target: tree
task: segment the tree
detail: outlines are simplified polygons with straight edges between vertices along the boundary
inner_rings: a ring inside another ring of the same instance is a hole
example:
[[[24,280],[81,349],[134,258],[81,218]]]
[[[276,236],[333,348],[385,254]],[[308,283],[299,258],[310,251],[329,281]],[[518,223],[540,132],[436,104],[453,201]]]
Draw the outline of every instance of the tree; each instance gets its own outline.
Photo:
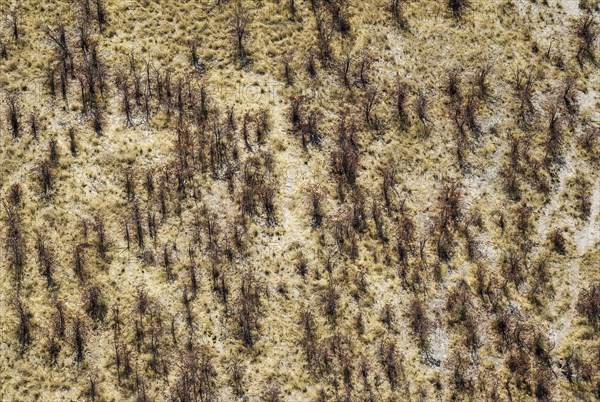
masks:
[[[38,235],[36,243],[36,248],[39,266],[43,276],[46,278],[46,287],[48,288],[52,287],[54,283],[53,278],[53,274],[55,266],[55,253],[52,247],[46,245],[46,240],[44,236]]]
[[[238,328],[238,332],[245,346],[251,347],[255,342],[258,335],[259,325],[259,319],[261,315],[260,311],[262,295],[264,292],[263,287],[258,281],[253,270],[249,270],[242,276],[242,280],[235,304],[235,317]]]
[[[235,44],[237,53],[237,57],[240,62],[244,62],[246,60],[247,54],[245,46],[248,36],[248,28],[250,21],[249,15],[247,11],[243,6],[241,1],[237,0],[234,6],[233,15],[230,21],[231,28],[235,39]]]
[[[467,0],[446,0],[446,5],[449,10],[452,14],[452,15],[456,20],[460,20],[462,16],[466,9],[470,6],[470,2]]]
[[[33,339],[32,336],[32,325],[30,319],[30,314],[28,310],[22,300],[18,293],[13,297],[12,304],[14,309],[17,317],[18,322],[16,334],[17,334],[17,339],[21,348],[21,353],[23,352],[25,347],[31,343]]]
[[[600,330],[600,283],[589,284],[589,287],[581,292],[578,298],[576,307],[578,314],[585,317],[590,325],[596,330]]]
[[[589,59],[593,64],[597,66],[596,53],[595,55],[596,45],[595,46],[600,30],[597,23],[592,15],[584,15],[577,23],[575,29],[575,33],[578,40],[579,41],[577,49],[577,59],[581,66],[585,59]]]
[[[15,205],[5,205],[6,213],[6,230],[5,245],[8,252],[10,265],[14,272],[15,281],[18,289],[19,288],[24,278],[24,269],[26,261],[26,243],[25,234],[22,228],[21,217],[19,211]]]
[[[78,315],[72,320],[71,333],[71,344],[75,352],[75,360],[79,363],[83,361],[85,356],[85,350],[87,345],[87,341],[88,329],[86,324],[83,318]]]
[[[397,25],[401,29],[405,29],[408,27],[408,23],[404,14],[404,9],[406,0],[390,0],[389,10],[393,20]]]
[[[20,133],[21,127],[20,118],[19,103],[16,95],[10,92],[6,97],[8,107],[7,114],[7,118],[11,131],[13,139],[16,139],[20,137]]]

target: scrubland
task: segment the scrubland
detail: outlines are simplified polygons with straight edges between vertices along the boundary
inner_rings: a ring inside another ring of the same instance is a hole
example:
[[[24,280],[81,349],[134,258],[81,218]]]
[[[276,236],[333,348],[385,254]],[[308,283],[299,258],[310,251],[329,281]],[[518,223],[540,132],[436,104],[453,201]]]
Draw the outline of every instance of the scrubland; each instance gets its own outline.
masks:
[[[0,244],[0,400],[5,401],[484,401],[592,401],[600,398],[600,145],[599,2],[595,0],[229,0],[173,1],[57,0],[50,2],[0,0]]]

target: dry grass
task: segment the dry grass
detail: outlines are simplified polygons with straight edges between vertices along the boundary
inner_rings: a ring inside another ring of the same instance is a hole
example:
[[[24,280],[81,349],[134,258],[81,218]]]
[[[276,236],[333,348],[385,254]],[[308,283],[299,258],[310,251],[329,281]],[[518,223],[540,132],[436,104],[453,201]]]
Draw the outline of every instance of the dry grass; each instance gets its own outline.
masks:
[[[1,253],[0,264],[0,400],[285,400],[592,400],[600,390],[597,286],[600,276],[599,76],[597,72],[597,3],[569,1],[277,1],[101,1],[107,22],[100,24],[96,1],[0,3],[0,85],[2,93],[0,136]],[[90,32],[85,51],[80,36],[81,21]],[[60,46],[60,24],[65,27],[68,53]],[[61,70],[67,80],[66,99],[61,95]],[[48,81],[51,70],[55,81],[54,97]],[[11,23],[17,18],[17,40]]]

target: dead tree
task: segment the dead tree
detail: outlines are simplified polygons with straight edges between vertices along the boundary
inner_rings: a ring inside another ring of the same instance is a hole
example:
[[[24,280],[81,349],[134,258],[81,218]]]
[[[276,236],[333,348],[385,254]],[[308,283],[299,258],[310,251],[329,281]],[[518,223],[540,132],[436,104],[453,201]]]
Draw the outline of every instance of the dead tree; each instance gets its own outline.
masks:
[[[74,67],[73,56],[67,41],[67,35],[65,27],[61,22],[57,28],[56,32],[54,32],[48,27],[45,31],[46,35],[54,45],[59,61],[60,67],[61,89],[65,101],[67,96],[68,75],[74,73]]]
[[[314,51],[311,47],[307,52],[305,64],[305,68],[310,77],[314,77],[313,78],[317,76],[317,62],[315,59]]]
[[[36,113],[32,112],[29,119],[29,123],[31,134],[34,140],[37,140],[40,127],[39,121]]]
[[[422,88],[418,94],[417,99],[414,106],[415,107],[415,111],[418,117],[422,123],[430,122],[427,116],[427,112],[428,100],[424,90]]]
[[[85,262],[86,258],[85,249],[86,245],[84,243],[80,243],[73,248],[73,270],[75,274],[81,283],[83,283],[85,279]]]
[[[69,143],[69,149],[72,156],[77,156],[77,148],[76,133],[75,129],[72,127],[68,129]]]
[[[379,347],[378,354],[379,362],[384,372],[392,390],[395,390],[399,384],[400,378],[403,374],[403,365],[402,361],[403,359],[398,350],[398,345],[393,339],[382,341]]]
[[[205,69],[204,65],[200,59],[198,55],[196,42],[195,41],[190,44],[191,65],[195,68],[197,72],[202,73],[203,73]]]
[[[130,168],[126,168],[124,171],[124,183],[126,199],[129,201],[133,201],[134,200],[136,196],[135,185],[135,179],[133,170]]]
[[[50,196],[53,189],[54,182],[53,177],[53,164],[48,160],[43,160],[38,166],[38,181],[39,181],[43,196],[47,198]]]
[[[7,114],[7,119],[11,130],[11,134],[14,140],[20,137],[21,124],[20,123],[20,116],[19,103],[16,95],[11,93],[7,95],[7,107],[8,105]]]
[[[340,303],[341,296],[336,286],[331,282],[322,290],[320,298],[322,303],[325,314],[331,323],[335,323],[337,319],[339,311]]]
[[[579,296],[576,307],[579,314],[587,319],[589,325],[595,329],[596,331],[600,329],[600,283],[589,284],[588,289],[583,290]]]
[[[550,100],[547,107],[548,119],[548,127],[549,135],[546,144],[547,157],[551,160],[556,160],[559,158],[561,151],[561,147],[563,143],[562,118],[557,104],[554,100]]]
[[[489,95],[489,91],[488,77],[492,71],[492,67],[490,64],[486,64],[476,70],[474,80],[475,85],[478,89],[478,96],[483,99]]]
[[[106,313],[106,306],[103,298],[103,294],[102,287],[98,284],[92,284],[86,287],[82,295],[82,299],[85,311],[93,320],[98,321],[103,321]]]
[[[16,314],[18,322],[17,327],[16,335],[21,349],[21,353],[23,353],[25,348],[31,343],[33,339],[32,334],[32,326],[30,318],[31,315],[23,302],[20,296],[18,294],[12,299],[12,304]]]
[[[60,339],[64,339],[66,332],[66,316],[64,303],[59,300],[54,303],[55,312],[53,312],[51,320],[52,322],[52,329],[55,335]]]
[[[352,53],[348,50],[344,54],[339,64],[339,73],[342,79],[343,83],[346,88],[350,88],[351,84],[350,76],[352,61],[353,63],[353,57]]]
[[[14,183],[16,184],[11,185],[9,189],[9,191],[8,200],[11,206],[14,207],[18,208],[20,206],[23,196],[23,192],[20,184],[18,183]]]
[[[175,278],[175,277],[172,270],[172,265],[173,263],[168,243],[165,243],[163,247],[163,265],[165,269],[166,277],[168,282],[172,282]]]
[[[107,259],[107,253],[109,249],[109,244],[106,232],[106,227],[104,219],[101,215],[96,215],[94,219],[94,227],[96,234],[96,248],[98,255],[101,259]]]
[[[230,373],[230,379],[233,390],[236,396],[241,397],[245,394],[244,388],[245,388],[244,382],[246,374],[246,368],[239,359],[238,357],[234,357],[229,369]]]
[[[417,341],[418,346],[428,359],[429,358],[430,338],[430,334],[432,330],[432,324],[427,315],[425,304],[420,299],[416,298],[411,302],[409,311],[410,327]]]
[[[101,107],[97,106],[97,107],[92,108],[91,112],[92,118],[92,126],[94,130],[94,131],[97,135],[101,135],[103,132],[104,126],[105,124],[104,111]]]
[[[38,235],[36,242],[36,249],[38,261],[39,266],[42,274],[46,279],[46,287],[48,288],[52,287],[54,283],[53,278],[53,274],[55,267],[55,253],[53,249],[46,244],[46,239],[42,235]]]
[[[392,198],[394,193],[396,193],[395,187],[397,183],[396,178],[396,167],[394,161],[389,161],[384,164],[380,171],[382,179],[382,195],[387,209],[390,210],[392,206]]]
[[[8,48],[5,42],[0,37],[0,58],[6,60],[9,58]]]
[[[324,215],[323,208],[323,201],[324,195],[317,186],[314,186],[309,189],[308,195],[310,204],[311,217],[312,225],[315,227],[320,227],[322,223]]]
[[[561,95],[563,102],[565,108],[569,114],[569,115],[574,116],[578,113],[578,106],[575,92],[577,83],[575,77],[570,76],[565,79],[561,92]]]
[[[322,66],[329,67],[333,59],[332,42],[336,28],[335,24],[326,17],[326,12],[322,10],[315,13],[317,34],[317,45],[318,53]]]
[[[519,123],[523,126],[527,127],[530,123],[535,113],[535,109],[533,103],[533,85],[535,80],[533,75],[533,71],[530,71],[524,84],[522,82],[520,71],[517,71],[517,76],[516,85],[518,93],[518,98],[520,102],[519,111]]]
[[[271,126],[269,110],[265,109],[261,109],[256,116],[256,135],[258,144],[263,144],[265,138],[268,134],[270,130]]]
[[[373,114],[373,108],[377,105],[378,101],[378,93],[377,89],[373,88],[369,88],[366,92],[365,97],[363,101],[363,108],[365,123],[369,128],[373,129],[377,129],[379,126],[379,120],[377,116]]]
[[[140,203],[136,200],[133,204],[132,219],[135,231],[135,235],[139,249],[142,250],[144,249],[144,237],[145,235],[143,226],[143,220],[139,204]]]
[[[105,8],[104,4],[104,0],[95,0],[96,10],[96,19],[98,23],[100,30],[102,31],[105,24],[106,24],[107,20]]]
[[[19,15],[17,9],[13,9],[9,12],[10,16],[10,23],[11,31],[13,38],[15,42],[19,42],[20,36]]]
[[[461,91],[461,68],[452,68],[447,74],[445,86],[445,93],[450,97],[451,102],[456,103],[460,102],[462,94]]]
[[[456,20],[460,20],[466,9],[470,6],[470,2],[467,0],[446,0],[446,5],[448,9]]]
[[[248,36],[248,28],[250,20],[247,10],[243,6],[241,1],[237,1],[234,6],[233,15],[230,21],[231,30],[235,39],[235,44],[238,60],[242,62],[246,61],[247,54],[245,46]]]
[[[402,126],[406,126],[410,121],[409,116],[406,109],[406,105],[408,98],[409,90],[408,85],[402,82],[397,82],[396,89],[395,106],[399,121]]]
[[[331,162],[334,174],[335,174],[345,179],[344,180],[350,187],[354,187],[358,173],[359,161],[359,155],[356,149],[354,149],[349,143],[344,143],[338,146],[331,154]]]
[[[578,44],[576,56],[579,63],[582,67],[585,60],[586,59],[590,60],[597,67],[596,53],[595,55],[596,47],[596,43],[600,30],[597,23],[592,15],[583,15],[575,27],[575,34],[579,42]]]
[[[59,158],[58,145],[57,139],[53,137],[49,140],[48,145],[48,152],[49,156],[48,159],[54,168],[58,163]]]
[[[286,84],[286,86],[291,86],[293,83],[293,78],[294,72],[291,65],[292,60],[291,56],[285,56],[283,60],[283,71]]]
[[[171,399],[178,401],[195,401],[206,402],[213,401],[216,395],[217,389],[217,379],[218,373],[213,363],[214,353],[208,346],[203,345],[198,348],[190,344],[190,349],[181,353],[178,366],[178,373],[171,389]]]
[[[311,144],[317,147],[321,146],[322,137],[322,133],[319,127],[322,117],[321,112],[315,109],[311,109],[308,113],[304,123],[300,129],[301,133],[303,148],[307,149],[306,148],[307,144]]]
[[[237,325],[239,335],[245,346],[252,347],[254,344],[258,335],[259,327],[259,320],[261,315],[262,295],[264,291],[262,286],[258,281],[253,271],[249,270],[243,275],[241,284],[235,304],[235,318]]]
[[[479,124],[477,123],[476,114],[479,106],[477,100],[474,96],[469,96],[464,107],[464,111],[463,113],[465,122],[467,126],[471,131],[475,137],[475,138],[479,138],[481,131]]]
[[[389,11],[391,15],[393,20],[397,25],[401,29],[405,29],[408,27],[408,23],[404,14],[404,9],[406,1],[404,0],[390,0]]]
[[[84,320],[81,316],[78,315],[73,318],[71,329],[71,344],[75,352],[75,360],[79,363],[83,361],[85,356],[85,352],[87,344],[87,339],[88,331],[87,326]]]
[[[26,261],[26,242],[21,223],[21,217],[16,206],[5,204],[6,212],[6,248],[8,252],[10,266],[14,272],[15,281],[17,285],[17,288],[19,288],[24,278],[24,269]]]

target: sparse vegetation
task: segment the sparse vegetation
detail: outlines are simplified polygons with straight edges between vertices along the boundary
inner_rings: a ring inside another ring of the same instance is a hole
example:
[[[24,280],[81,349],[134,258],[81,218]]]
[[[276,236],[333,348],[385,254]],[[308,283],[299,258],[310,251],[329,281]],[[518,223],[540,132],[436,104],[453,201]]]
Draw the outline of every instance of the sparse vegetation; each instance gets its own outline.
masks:
[[[269,401],[590,400],[600,397],[600,231],[600,131],[598,127],[598,1],[405,1],[322,0],[171,2],[83,0],[36,3],[25,0],[0,7],[0,230],[0,361],[0,394],[3,400]]]

